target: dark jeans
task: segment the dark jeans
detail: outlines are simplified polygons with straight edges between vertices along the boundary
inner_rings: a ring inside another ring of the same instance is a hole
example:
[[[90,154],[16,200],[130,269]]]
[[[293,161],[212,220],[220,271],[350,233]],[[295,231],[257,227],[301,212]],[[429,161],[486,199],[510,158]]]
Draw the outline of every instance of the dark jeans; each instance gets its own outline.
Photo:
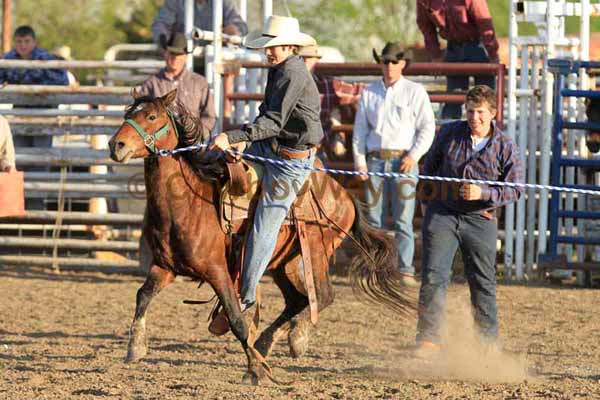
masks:
[[[498,334],[496,295],[496,270],[495,266],[497,231],[497,219],[488,219],[478,214],[465,214],[454,212],[433,204],[427,210],[423,223],[423,251],[422,280],[419,299],[419,318],[417,328],[417,341],[430,341],[436,343],[440,341],[439,332],[445,310],[446,294],[452,270],[452,265],[456,250],[460,247],[464,260],[465,274],[470,288],[471,302],[474,309],[474,317],[480,333],[485,337],[494,341]]]
[[[444,57],[444,62],[452,62],[459,63],[466,62],[489,63],[490,59],[483,45],[479,41],[459,43],[449,41]],[[447,92],[468,90],[469,84],[469,76],[447,76]],[[444,119],[460,119],[462,116],[462,104],[452,104],[446,103],[443,108],[441,117]],[[495,76],[475,76],[475,85],[485,84],[495,89]]]

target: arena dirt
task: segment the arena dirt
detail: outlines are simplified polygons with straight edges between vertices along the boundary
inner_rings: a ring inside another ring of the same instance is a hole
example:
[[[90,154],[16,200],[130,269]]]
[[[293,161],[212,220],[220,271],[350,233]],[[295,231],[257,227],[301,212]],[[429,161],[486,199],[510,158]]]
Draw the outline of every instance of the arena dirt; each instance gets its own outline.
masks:
[[[0,272],[0,399],[245,399],[250,398],[309,399],[549,399],[600,398],[600,291],[554,287],[499,286],[498,294],[503,350],[499,351],[480,342],[472,328],[466,285],[456,284],[450,288],[449,313],[444,350],[435,360],[421,360],[412,358],[415,320],[400,318],[381,307],[366,303],[354,295],[345,278],[335,278],[336,299],[333,306],[322,313],[318,328],[313,333],[310,351],[300,360],[290,358],[285,341],[278,344],[269,360],[278,379],[295,381],[291,386],[277,386],[267,383],[257,388],[241,384],[246,361],[240,346],[230,334],[222,338],[211,337],[206,330],[207,306],[182,305],[182,299],[205,299],[211,296],[210,289],[197,290],[194,284],[179,280],[169,287],[151,304],[148,315],[149,352],[145,360],[133,365],[124,364],[129,324],[133,316],[135,293],[143,280],[127,276],[82,273],[55,275],[40,270],[2,268]],[[269,278],[264,278],[263,290],[265,300],[263,320],[271,320],[282,309],[282,300]]]

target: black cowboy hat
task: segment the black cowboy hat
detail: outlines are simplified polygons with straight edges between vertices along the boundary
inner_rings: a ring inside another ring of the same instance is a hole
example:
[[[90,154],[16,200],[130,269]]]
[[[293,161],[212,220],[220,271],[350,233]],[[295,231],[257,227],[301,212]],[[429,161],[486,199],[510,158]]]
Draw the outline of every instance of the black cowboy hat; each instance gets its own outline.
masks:
[[[382,50],[381,54],[377,54],[375,48],[372,49],[372,53],[375,61],[378,63],[382,63],[386,61],[398,62],[403,59],[406,60],[405,54],[407,53],[404,47],[400,42],[387,42]]]
[[[183,33],[176,33],[172,36],[171,40],[166,48],[166,50],[174,54],[178,54],[178,55],[190,53],[187,50],[187,39]]]

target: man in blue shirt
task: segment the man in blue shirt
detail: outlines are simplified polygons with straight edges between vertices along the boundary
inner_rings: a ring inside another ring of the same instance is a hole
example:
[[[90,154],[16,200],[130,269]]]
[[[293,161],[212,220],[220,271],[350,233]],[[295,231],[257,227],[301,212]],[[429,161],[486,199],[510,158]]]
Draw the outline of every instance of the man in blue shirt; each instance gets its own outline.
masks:
[[[417,356],[427,356],[440,350],[440,330],[445,309],[445,300],[455,253],[460,246],[465,266],[465,273],[470,289],[475,322],[484,341],[494,344],[498,334],[496,295],[496,256],[497,224],[496,209],[516,201],[524,190],[520,187],[490,185],[429,183],[432,193],[428,195],[427,207],[422,225],[423,241],[422,280],[419,301],[419,317],[417,329]],[[524,175],[516,143],[492,123],[496,113],[496,94],[489,86],[477,85],[469,91],[466,98],[467,120],[449,123],[442,126],[426,156],[424,167],[424,175],[514,183],[522,183]]]
[[[0,82],[10,84],[45,85],[68,85],[68,78],[65,70],[57,69],[32,69],[13,68],[9,69],[0,69]],[[14,48],[2,56],[3,59],[16,60],[56,60],[54,56],[44,49],[37,47],[36,36],[34,30],[29,26],[20,26],[15,30],[13,38],[14,44]]]

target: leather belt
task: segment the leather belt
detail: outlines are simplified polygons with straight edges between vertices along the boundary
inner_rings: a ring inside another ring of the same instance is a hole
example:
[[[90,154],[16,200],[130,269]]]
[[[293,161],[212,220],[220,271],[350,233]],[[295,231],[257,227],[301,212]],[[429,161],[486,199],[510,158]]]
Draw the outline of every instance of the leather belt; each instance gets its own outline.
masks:
[[[273,151],[280,157],[284,159],[303,159],[308,158],[316,153],[316,147],[312,147],[306,150],[297,150],[286,147],[273,143],[272,146]]]
[[[393,150],[381,149],[383,150],[379,150],[369,151],[366,156],[379,158],[385,160],[389,160],[397,158],[404,156],[407,152],[406,150]]]
[[[480,215],[489,220],[492,220],[496,218],[496,214],[495,210],[484,210],[480,212]]]

